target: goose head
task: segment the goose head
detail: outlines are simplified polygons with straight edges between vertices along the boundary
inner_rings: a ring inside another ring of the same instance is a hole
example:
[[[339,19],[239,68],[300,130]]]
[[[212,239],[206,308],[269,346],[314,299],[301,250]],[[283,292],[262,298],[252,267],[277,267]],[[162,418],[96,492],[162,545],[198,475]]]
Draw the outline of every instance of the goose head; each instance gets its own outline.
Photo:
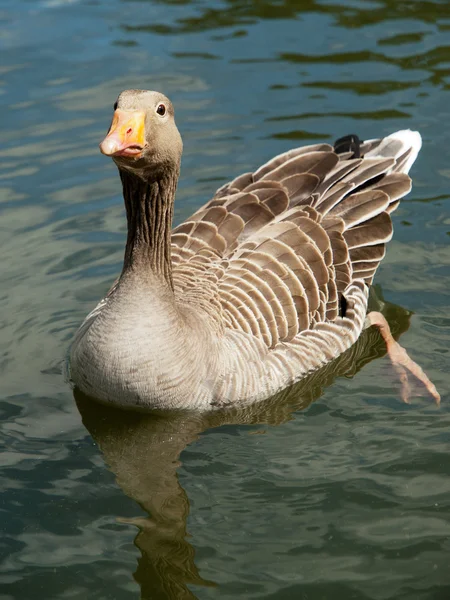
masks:
[[[114,105],[114,113],[109,131],[104,139],[100,144],[100,150],[104,155],[112,157],[119,169],[131,172],[144,179],[162,176],[166,172],[179,168],[182,151],[182,141],[175,122],[173,105],[168,98],[159,92],[143,90],[126,90],[121,93]]]

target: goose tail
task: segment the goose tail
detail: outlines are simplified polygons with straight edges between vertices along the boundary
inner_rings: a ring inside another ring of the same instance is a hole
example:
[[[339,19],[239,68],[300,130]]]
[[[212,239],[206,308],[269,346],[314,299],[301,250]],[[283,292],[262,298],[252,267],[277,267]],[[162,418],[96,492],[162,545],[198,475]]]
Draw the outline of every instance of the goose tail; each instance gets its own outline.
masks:
[[[422,146],[422,139],[419,132],[407,129],[398,131],[380,140],[367,140],[365,144],[370,145],[370,149],[365,153],[365,157],[382,158],[396,158],[396,164],[392,171],[399,173],[403,173],[407,174],[414,163]]]

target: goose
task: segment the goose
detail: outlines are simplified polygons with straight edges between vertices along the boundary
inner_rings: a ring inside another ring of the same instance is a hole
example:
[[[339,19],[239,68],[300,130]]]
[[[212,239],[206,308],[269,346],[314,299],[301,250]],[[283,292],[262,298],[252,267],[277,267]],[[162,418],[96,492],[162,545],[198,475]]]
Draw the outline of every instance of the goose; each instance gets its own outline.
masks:
[[[378,326],[392,361],[402,378],[402,399],[409,401],[411,379],[418,378],[438,403],[440,398],[435,386],[394,339],[382,314],[368,311],[368,292],[393,231],[391,214],[412,187],[408,173],[421,147],[421,134],[406,129],[386,137],[362,142],[354,135],[339,139],[334,146],[324,143],[291,149],[220,187],[209,202],[172,230],[173,209],[182,153],[182,141],[175,122],[173,104],[162,93],[144,90],[125,90],[116,99],[111,126],[99,149],[117,165],[123,189],[128,229],[122,272],[112,288],[82,323],[73,340],[69,354],[69,371],[72,384],[87,396],[125,408],[175,410],[191,409],[201,411],[246,405],[266,399],[330,362],[354,344],[365,327]]]

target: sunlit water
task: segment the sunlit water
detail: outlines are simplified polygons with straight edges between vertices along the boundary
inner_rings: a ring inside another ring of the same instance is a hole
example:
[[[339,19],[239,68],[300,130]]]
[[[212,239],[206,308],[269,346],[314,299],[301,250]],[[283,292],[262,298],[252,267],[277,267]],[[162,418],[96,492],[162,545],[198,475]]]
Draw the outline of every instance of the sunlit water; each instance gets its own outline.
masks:
[[[450,200],[450,3],[429,0],[258,2],[71,0],[0,0],[1,38],[0,223],[1,233],[0,290],[1,526],[0,599],[271,599],[442,600],[450,598],[450,456],[449,364]],[[323,141],[354,132],[367,139],[408,127],[420,129],[425,144],[413,171],[414,189],[394,215],[395,237],[377,275],[391,323],[402,334],[402,343],[433,379],[444,399],[440,410],[425,396],[406,406],[400,402],[398,384],[384,356],[375,334],[364,359],[347,358],[344,366],[250,414],[231,414],[212,417],[122,415],[74,397],[62,375],[62,361],[76,326],[108,288],[122,265],[125,224],[119,181],[114,166],[97,152],[119,90],[132,87],[162,90],[173,99],[185,148],[176,212],[177,223],[206,201],[220,184],[294,145]]]

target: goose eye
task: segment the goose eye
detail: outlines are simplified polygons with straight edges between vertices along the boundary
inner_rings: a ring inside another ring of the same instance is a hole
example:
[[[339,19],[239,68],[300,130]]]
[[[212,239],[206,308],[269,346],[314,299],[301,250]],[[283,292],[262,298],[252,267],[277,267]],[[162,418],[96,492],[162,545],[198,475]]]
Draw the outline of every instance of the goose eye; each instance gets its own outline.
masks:
[[[164,104],[159,104],[156,110],[156,111],[160,116],[164,116],[166,112],[166,108]]]
[[[118,104],[117,100],[114,104],[113,109],[116,110],[117,110]]]

